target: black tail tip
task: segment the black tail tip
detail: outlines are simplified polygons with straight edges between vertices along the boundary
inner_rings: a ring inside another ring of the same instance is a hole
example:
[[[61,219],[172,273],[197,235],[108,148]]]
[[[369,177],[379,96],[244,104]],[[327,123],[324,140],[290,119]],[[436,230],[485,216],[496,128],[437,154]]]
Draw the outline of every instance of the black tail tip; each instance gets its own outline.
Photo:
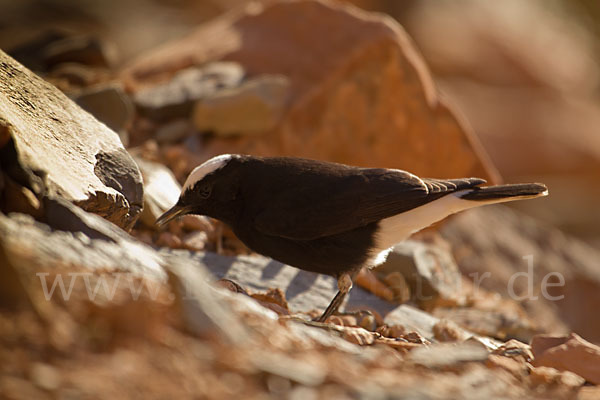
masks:
[[[473,189],[461,196],[462,199],[480,201],[497,199],[520,198],[531,198],[544,196],[548,194],[548,189],[546,185],[541,183],[528,183],[524,184],[513,184],[485,187],[477,187]]]

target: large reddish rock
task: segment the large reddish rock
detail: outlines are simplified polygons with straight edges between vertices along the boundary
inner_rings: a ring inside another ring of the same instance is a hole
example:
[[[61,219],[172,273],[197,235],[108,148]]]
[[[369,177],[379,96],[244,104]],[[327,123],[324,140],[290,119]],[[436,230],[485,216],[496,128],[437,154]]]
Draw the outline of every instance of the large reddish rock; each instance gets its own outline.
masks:
[[[205,156],[232,151],[268,155],[295,155],[361,165],[404,168],[425,176],[478,176],[495,180],[496,175],[478,141],[461,119],[441,100],[423,60],[402,28],[390,18],[362,11],[354,7],[325,1],[299,0],[259,5],[254,3],[242,12],[229,13],[203,26],[185,38],[168,44],[141,57],[123,70],[122,77],[133,92],[163,81],[184,68],[217,60],[240,62],[250,77],[266,74],[284,75],[290,80],[290,93],[284,114],[277,126],[258,137],[243,137],[216,140],[207,145]]]

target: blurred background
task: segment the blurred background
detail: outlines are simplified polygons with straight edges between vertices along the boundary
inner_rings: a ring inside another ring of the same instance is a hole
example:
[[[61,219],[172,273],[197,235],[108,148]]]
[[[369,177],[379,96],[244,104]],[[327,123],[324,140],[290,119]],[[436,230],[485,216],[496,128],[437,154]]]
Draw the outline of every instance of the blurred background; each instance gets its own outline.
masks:
[[[600,102],[599,94],[600,61],[600,3],[590,0],[519,1],[511,0],[499,2],[468,0],[438,1],[353,0],[354,5],[364,9],[388,14],[402,24],[422,54],[443,97],[467,120],[505,182],[542,181],[550,187],[551,196],[544,203],[524,202],[513,205],[531,214],[577,236],[596,247],[600,246],[600,211],[597,204],[600,193]],[[38,72],[47,73],[53,68],[42,64],[27,52],[36,41],[50,40],[49,32],[66,32],[91,35],[101,41],[108,55],[103,65],[112,75],[146,52],[172,40],[183,37],[203,23],[232,9],[243,7],[250,2],[242,0],[167,1],[147,0],[95,1],[90,0],[3,0],[0,4],[0,46]]]
[[[556,364],[540,362],[532,369],[527,353],[538,334],[562,335],[573,332],[594,343],[600,343],[600,206],[600,2],[593,0],[351,0],[247,1],[243,0],[0,0],[0,49],[51,83],[117,133],[141,171],[117,171],[123,182],[135,182],[137,200],[112,213],[90,209],[130,232],[133,238],[105,221],[118,235],[146,243],[142,262],[180,252],[190,270],[211,273],[223,288],[250,295],[280,319],[234,307],[225,314],[253,330],[258,345],[225,342],[230,326],[195,335],[199,313],[180,309],[182,294],[176,281],[162,285],[172,300],[124,297],[124,303],[97,304],[84,296],[82,281],[71,302],[49,303],[52,307],[41,320],[36,310],[0,312],[0,356],[6,377],[0,376],[0,399],[6,387],[25,398],[37,398],[42,389],[56,395],[69,379],[99,397],[139,397],[138,388],[151,395],[202,397],[201,393],[241,395],[271,393],[274,398],[342,398],[335,393],[355,393],[369,373],[377,384],[364,386],[371,392],[384,378],[396,397],[398,385],[409,385],[408,398],[443,398],[454,392],[458,398],[566,398],[585,383],[555,370],[569,360],[588,382],[599,382],[597,363],[579,350],[554,353]],[[386,265],[360,273],[346,308],[370,309],[373,315],[332,319],[336,328],[317,341],[314,331],[290,329],[288,315],[317,316],[338,289],[333,277],[318,276],[253,255],[220,221],[188,215],[159,230],[155,219],[177,202],[184,179],[195,166],[220,153],[303,156],[355,165],[406,169],[421,176],[441,178],[479,176],[493,183],[543,182],[549,187],[550,197],[468,210],[420,233],[394,250]],[[1,167],[0,216],[16,230],[0,232],[0,273],[9,259],[13,271],[53,271],[63,263],[60,250],[30,262],[38,243],[25,234],[33,229],[30,220],[9,212],[27,212],[41,222],[35,228],[66,248],[86,239],[82,256],[69,268],[78,273],[92,268],[101,278],[129,262],[118,255],[136,253],[128,247],[96,265],[94,246],[113,246],[113,242],[55,231],[53,208],[26,207],[28,189],[12,182]],[[60,144],[82,127],[74,116],[64,133],[52,111],[38,106],[43,124],[30,123],[29,107],[35,108],[36,90],[21,85],[18,99],[8,57],[2,56],[0,91],[19,112],[1,109],[1,119],[25,120],[24,138],[35,137],[38,149],[55,131]],[[491,361],[464,364],[459,352],[456,366],[415,368],[407,349],[426,346],[430,351],[423,359],[444,358],[451,347],[429,347],[430,341],[457,344],[473,341],[463,330],[506,343],[499,368]],[[342,346],[323,343],[342,338],[375,351],[389,345],[387,356],[348,356]],[[86,194],[101,162],[95,161],[86,178],[77,166],[73,175]],[[81,139],[55,148],[52,160],[62,164],[64,152],[80,153]],[[30,279],[23,299],[40,292],[39,281]],[[219,303],[210,291],[210,302],[199,301],[211,316]],[[137,219],[141,201],[140,174],[144,180],[143,209]],[[60,95],[45,104],[70,104]],[[16,159],[26,170],[34,157]],[[248,300],[243,295],[231,297],[231,304]],[[73,155],[98,160],[99,153]],[[117,137],[107,130],[106,135],[120,148]],[[88,135],[98,135],[94,121]],[[193,278],[205,286],[204,274]],[[161,264],[170,272],[170,257]],[[16,262],[2,254],[9,249]],[[51,162],[44,171],[58,170]],[[79,214],[69,217],[79,224]],[[127,225],[118,223],[127,214]],[[431,390],[431,397],[417,395]]]

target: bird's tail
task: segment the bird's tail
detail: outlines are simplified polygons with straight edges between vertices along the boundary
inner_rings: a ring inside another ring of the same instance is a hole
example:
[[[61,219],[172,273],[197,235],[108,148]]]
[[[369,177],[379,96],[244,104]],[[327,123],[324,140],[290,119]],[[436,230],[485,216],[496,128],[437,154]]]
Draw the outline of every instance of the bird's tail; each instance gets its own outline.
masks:
[[[528,183],[526,184],[512,184],[484,187],[476,187],[462,191],[459,195],[460,199],[493,203],[501,202],[524,199],[534,198],[548,195],[548,189],[544,184],[538,183]]]

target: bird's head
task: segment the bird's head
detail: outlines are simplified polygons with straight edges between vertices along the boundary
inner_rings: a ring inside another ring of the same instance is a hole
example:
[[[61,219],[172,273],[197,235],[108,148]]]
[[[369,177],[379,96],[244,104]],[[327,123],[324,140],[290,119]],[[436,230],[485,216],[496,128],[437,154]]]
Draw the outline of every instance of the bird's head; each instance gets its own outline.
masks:
[[[161,226],[178,217],[187,214],[194,214],[205,215],[226,221],[232,217],[235,210],[233,204],[237,197],[239,186],[239,171],[233,164],[242,157],[237,155],[226,154],[214,157],[197,167],[189,174],[183,186],[177,203],[157,219],[156,224]]]

